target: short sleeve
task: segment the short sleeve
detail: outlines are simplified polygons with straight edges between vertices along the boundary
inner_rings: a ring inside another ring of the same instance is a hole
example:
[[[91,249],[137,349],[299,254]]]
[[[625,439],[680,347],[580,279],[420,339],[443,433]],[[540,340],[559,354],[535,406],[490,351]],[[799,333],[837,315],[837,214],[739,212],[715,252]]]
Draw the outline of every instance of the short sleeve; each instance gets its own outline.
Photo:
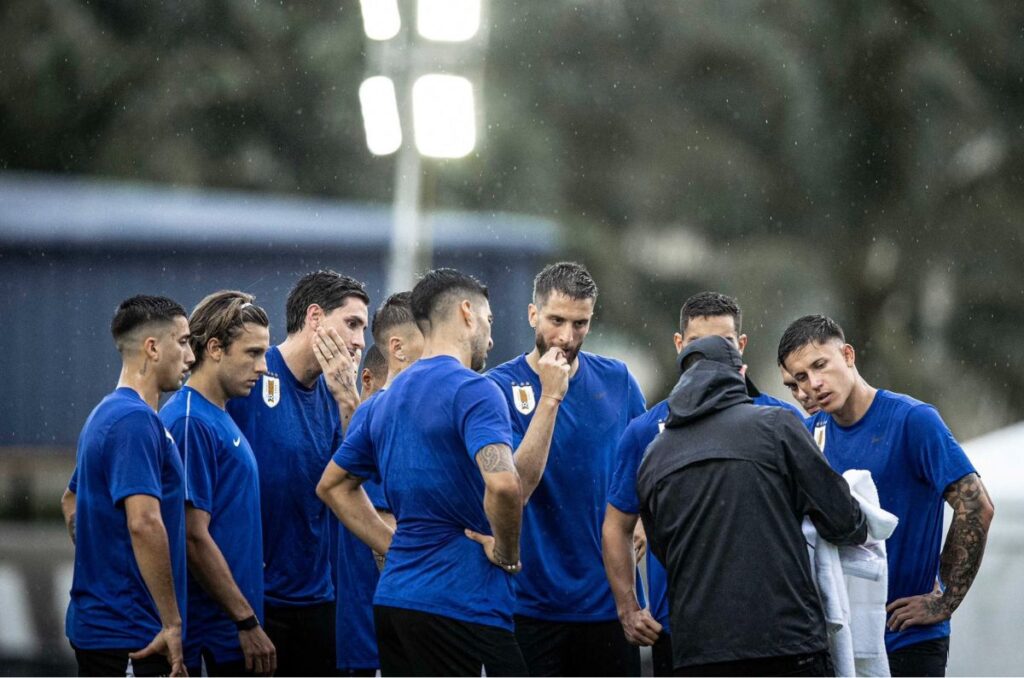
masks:
[[[68,490],[72,493],[77,493],[78,479],[78,468],[76,464],[70,479],[68,483]]]
[[[527,417],[515,416],[511,413],[516,412],[514,404],[510,399],[512,391],[511,384],[506,388],[507,375],[504,369],[499,368],[488,372],[484,376],[491,380],[497,388],[502,397],[504,403],[510,414],[510,424],[513,436],[514,447],[518,447],[519,442],[525,437],[526,430],[524,426],[528,426],[529,422],[532,421],[532,417]]]
[[[646,408],[646,402],[642,390],[634,377],[627,369],[626,372],[628,384],[627,385],[627,401],[628,419],[631,421],[645,412]]]
[[[929,405],[918,405],[908,414],[906,436],[908,453],[913,457],[911,461],[917,472],[941,495],[949,485],[976,471],[963,450],[935,408]]]
[[[512,447],[512,435],[509,408],[498,386],[491,379],[475,378],[467,381],[457,390],[454,401],[454,411],[457,418],[456,424],[470,458],[475,459],[477,452],[487,445],[494,444],[503,444]]]
[[[617,462],[612,477],[607,502],[623,513],[638,514],[640,507],[636,488],[638,472],[643,451],[638,438],[639,420],[634,420],[623,433],[619,441],[617,451]]]
[[[162,437],[167,434],[156,416],[139,411],[128,414],[119,420],[112,426],[108,435],[109,442],[107,464],[111,500],[116,506],[127,497],[139,494],[162,498],[161,463]]]
[[[375,447],[370,436],[370,423],[373,418],[369,416],[372,409],[368,403],[356,408],[343,441],[331,459],[334,463],[354,476],[379,483],[380,477],[376,459]]]
[[[205,423],[193,417],[182,417],[171,423],[169,429],[176,442],[183,463],[185,474],[185,500],[196,508],[212,514],[214,489],[217,483],[217,456],[220,446],[217,438]]]

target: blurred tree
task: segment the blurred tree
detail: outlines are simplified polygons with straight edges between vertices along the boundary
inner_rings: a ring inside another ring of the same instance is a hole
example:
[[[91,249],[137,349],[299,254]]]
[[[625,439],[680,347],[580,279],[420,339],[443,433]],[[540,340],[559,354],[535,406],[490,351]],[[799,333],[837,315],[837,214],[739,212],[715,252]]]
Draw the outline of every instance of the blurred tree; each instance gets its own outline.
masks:
[[[937,402],[962,436],[1020,418],[1024,408],[1024,362],[1015,344],[1024,316],[1020,215],[1024,213],[1024,4],[1010,0],[987,2],[876,0],[842,4],[796,0],[765,2],[493,1],[486,76],[484,141],[472,158],[437,165],[429,188],[437,205],[532,212],[554,216],[566,225],[568,249],[591,264],[602,286],[602,324],[630,337],[636,350],[659,357],[664,390],[673,380],[669,340],[682,299],[703,288],[717,288],[740,297],[753,343],[748,357],[763,384],[778,391],[773,346],[786,323],[805,312],[828,312],[845,325],[869,380]],[[0,7],[0,168],[74,172],[176,183],[333,195],[350,199],[389,200],[392,160],[371,158],[365,149],[355,89],[365,73],[358,3],[219,0],[160,3],[9,0]]]

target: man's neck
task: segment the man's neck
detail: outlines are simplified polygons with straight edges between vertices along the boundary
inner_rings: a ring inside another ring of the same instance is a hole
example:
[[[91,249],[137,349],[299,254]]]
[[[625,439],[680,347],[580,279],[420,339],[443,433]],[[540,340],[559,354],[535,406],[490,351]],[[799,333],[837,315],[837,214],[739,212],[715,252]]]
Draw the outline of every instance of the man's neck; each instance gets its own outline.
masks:
[[[158,410],[160,390],[157,384],[154,366],[147,361],[137,364],[123,363],[121,373],[117,384],[117,388],[125,387],[134,390],[153,411]]]
[[[401,361],[397,359],[389,359],[388,368],[388,375],[384,384],[380,390],[383,390],[391,386],[395,378],[411,364],[405,361]]]
[[[538,348],[535,346],[533,350],[526,356],[527,363],[534,373],[539,375],[540,372],[539,363],[541,356]],[[570,366],[569,378],[571,379],[576,373],[579,367],[579,353]]]
[[[456,338],[447,336],[439,331],[434,337],[426,338],[421,359],[443,356],[449,356],[455,358],[464,366],[469,368],[471,361],[471,351],[466,343]]]
[[[851,426],[859,421],[864,417],[874,400],[877,389],[869,385],[863,378],[858,375],[854,386],[843,407],[832,415],[834,420],[841,426]]]
[[[307,388],[312,388],[322,373],[320,366],[312,350],[312,338],[303,331],[288,336],[278,347],[286,366],[298,382]]]
[[[195,390],[206,399],[221,409],[225,409],[227,396],[216,377],[215,372],[211,369],[202,369],[191,374],[186,385]]]

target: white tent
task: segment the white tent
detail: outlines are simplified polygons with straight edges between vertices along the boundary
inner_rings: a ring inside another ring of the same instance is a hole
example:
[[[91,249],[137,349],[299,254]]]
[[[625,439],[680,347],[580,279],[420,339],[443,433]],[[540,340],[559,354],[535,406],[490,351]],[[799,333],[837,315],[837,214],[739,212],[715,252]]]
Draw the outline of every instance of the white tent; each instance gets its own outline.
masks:
[[[964,448],[986,485],[995,507],[995,515],[980,571],[963,604],[953,615],[948,675],[1024,675],[1024,421],[1016,424],[965,443]]]

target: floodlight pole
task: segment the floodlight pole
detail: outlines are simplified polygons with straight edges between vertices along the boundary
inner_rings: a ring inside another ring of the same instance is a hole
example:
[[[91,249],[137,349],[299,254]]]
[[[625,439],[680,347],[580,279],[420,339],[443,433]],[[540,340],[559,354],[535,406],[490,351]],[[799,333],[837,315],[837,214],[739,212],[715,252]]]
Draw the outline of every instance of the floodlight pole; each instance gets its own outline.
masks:
[[[432,244],[421,239],[421,188],[422,160],[414,143],[405,140],[398,151],[395,166],[393,212],[387,287],[388,294],[412,289],[418,265],[425,260],[429,266],[429,253]],[[408,118],[408,107],[400,105],[400,119]]]

